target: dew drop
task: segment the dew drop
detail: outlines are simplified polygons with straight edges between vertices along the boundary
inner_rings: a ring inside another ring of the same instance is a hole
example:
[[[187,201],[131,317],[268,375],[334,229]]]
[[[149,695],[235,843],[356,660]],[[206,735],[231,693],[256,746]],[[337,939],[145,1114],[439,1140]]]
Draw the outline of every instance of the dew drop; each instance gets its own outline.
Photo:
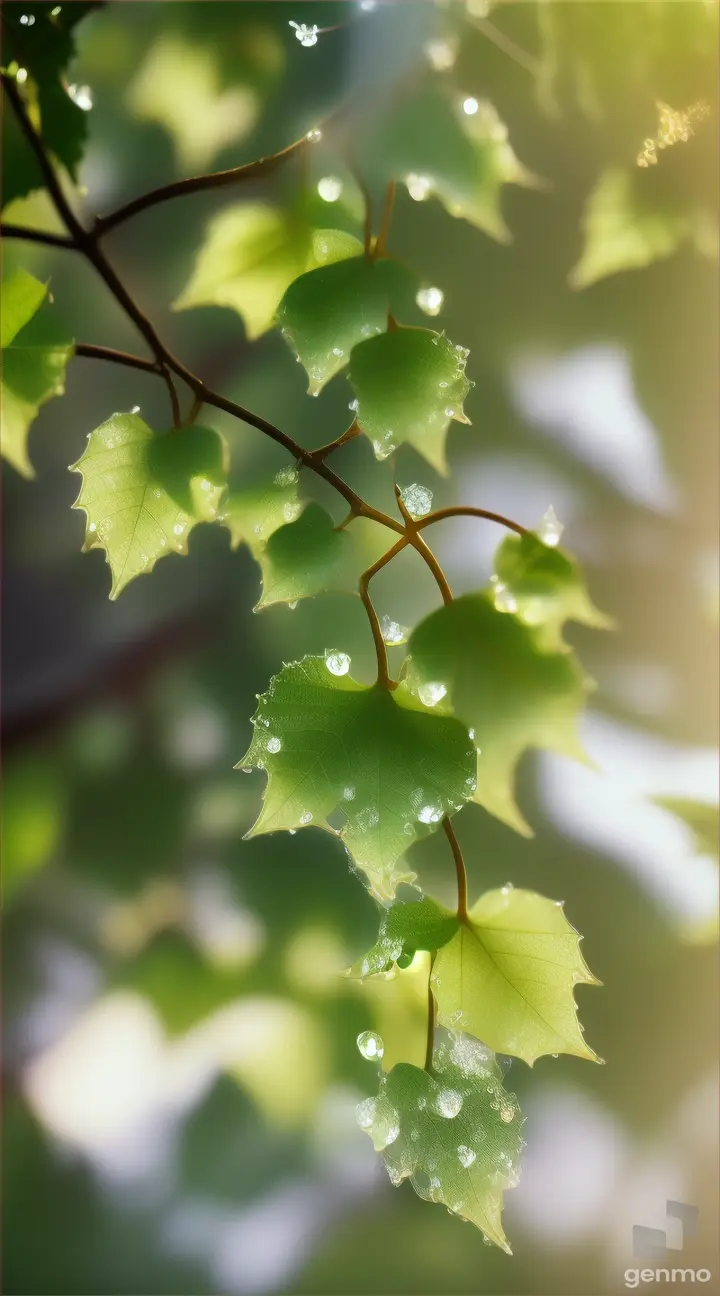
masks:
[[[312,812],[308,811],[303,811],[299,817],[299,821],[300,825],[305,826],[311,822],[313,818]]]
[[[182,535],[185,529],[184,524],[178,523],[174,525],[173,530],[175,535]]]
[[[344,352],[341,348],[335,347],[332,349],[332,353],[334,356],[339,358],[344,356]]]
[[[336,202],[341,196],[343,188],[343,183],[338,177],[332,176],[325,176],[320,179],[317,185],[317,190],[319,195],[325,202],[332,203]]]
[[[356,1106],[356,1119],[358,1126],[362,1129],[369,1130],[374,1123],[377,1111],[377,1100],[373,1098],[368,1098]]]
[[[422,807],[417,815],[419,822],[425,823],[434,823],[439,822],[442,817],[442,808],[429,804]]]
[[[458,1159],[465,1168],[469,1168],[476,1159],[476,1154],[471,1148],[466,1145],[460,1145],[457,1150]]]
[[[469,96],[462,101],[462,110],[465,115],[472,116],[477,115],[479,108],[479,103],[477,99],[471,96]]]
[[[325,654],[325,664],[329,672],[336,676],[343,676],[347,674],[350,668],[351,661],[350,656],[342,652],[333,651]]]
[[[77,106],[84,111],[91,111],[93,104],[92,93],[89,86],[80,86],[72,84],[68,86],[67,91],[70,97]]]
[[[349,403],[349,409],[356,413],[359,408],[359,402],[357,398]]]
[[[497,581],[494,586],[494,605],[497,610],[503,613],[516,613],[518,605],[516,597],[502,582]]]
[[[307,133],[306,138],[309,143],[319,143],[322,139],[322,131],[318,128],[313,128]]]
[[[435,1100],[435,1105],[436,1109],[441,1116],[450,1119],[456,1117],[462,1108],[463,1104],[463,1096],[458,1092],[451,1089],[444,1089],[440,1091]]]
[[[431,286],[420,289],[416,295],[416,303],[421,310],[426,314],[430,316],[437,316],[442,309],[444,301],[444,294],[440,288]]]
[[[352,786],[348,786],[343,789],[343,799],[350,801],[354,799],[356,794],[356,789]]]
[[[274,736],[269,738],[266,745],[269,752],[276,755],[281,749],[282,745],[281,740],[277,737]]]
[[[425,201],[430,195],[432,188],[432,181],[430,177],[413,173],[411,173],[405,176],[405,183],[411,198],[416,201]]]
[[[509,1107],[505,1107],[500,1110],[501,1119],[506,1123],[510,1123],[514,1118],[514,1110]]]
[[[453,407],[447,406],[444,411],[446,417],[451,418],[455,417],[455,410]]]
[[[288,603],[289,610],[293,611],[297,608],[299,600],[295,600]]]
[[[17,69],[16,75],[16,79],[17,83],[22,84],[26,82],[28,74],[26,68],[22,67]]]
[[[298,23],[291,20],[288,24],[295,29],[295,35],[297,40],[305,47],[312,47],[317,43],[319,30],[315,23],[311,26],[303,23]]]
[[[95,523],[90,523],[88,527],[89,532],[95,532],[97,528]]]
[[[139,414],[140,412],[140,408],[142,408],[138,405],[136,405],[132,407],[130,412],[133,414]]]
[[[417,483],[414,483],[401,489],[401,497],[408,512],[412,517],[417,518],[427,515],[431,510],[433,498],[433,492],[427,487]]]
[[[420,686],[418,690],[418,695],[423,704],[429,707],[434,707],[446,696],[447,692],[446,686],[440,682],[427,682]]]
[[[360,1053],[365,1060],[378,1060],[382,1058],[384,1053],[384,1046],[382,1038],[376,1032],[370,1031],[366,1031],[359,1034],[357,1038],[357,1046]]]
[[[550,505],[544,514],[537,531],[538,536],[543,543],[549,547],[554,547],[558,545],[563,533],[564,527],[559,521],[555,513],[554,506]]]
[[[284,487],[293,485],[297,483],[299,479],[299,471],[294,467],[288,466],[277,472],[274,479],[275,484],[280,487]]]
[[[402,644],[407,640],[407,628],[402,626],[385,614],[381,621],[381,631],[384,642],[390,646]]]

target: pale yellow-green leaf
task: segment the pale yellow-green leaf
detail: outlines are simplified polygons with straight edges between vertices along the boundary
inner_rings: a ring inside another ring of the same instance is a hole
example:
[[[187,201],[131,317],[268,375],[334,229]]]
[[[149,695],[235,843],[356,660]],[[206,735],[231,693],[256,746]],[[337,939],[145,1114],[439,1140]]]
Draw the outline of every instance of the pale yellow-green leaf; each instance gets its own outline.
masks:
[[[150,572],[158,559],[172,552],[187,554],[187,537],[198,521],[214,521],[225,480],[225,456],[223,442],[213,430],[191,426],[157,437],[137,414],[115,414],[89,436],[87,448],[72,470],[82,473],[83,483],[74,507],[85,510],[87,520],[85,549],[104,548],[112,575],[111,600],[115,598],[134,577]]]
[[[357,993],[370,1008],[372,1024],[382,1040],[383,1054],[381,1063],[383,1071],[389,1071],[397,1064],[403,1062],[420,1067],[424,1065],[427,1048],[431,954],[425,951],[418,951],[407,968],[393,967],[389,972],[367,977],[357,985]]]
[[[301,217],[262,203],[240,203],[226,208],[210,220],[189,281],[173,305],[178,310],[203,305],[225,306],[235,310],[242,316],[249,339],[258,338],[273,325],[278,306],[289,285],[306,271],[356,255],[363,249],[353,236],[338,230],[312,230]]]
[[[586,1044],[579,1025],[573,991],[576,983],[598,984],[580,954],[578,932],[568,923],[561,905],[533,892],[506,887],[482,894],[451,941],[437,952],[431,982],[437,1002],[439,1023],[451,1029],[463,1029],[496,1051],[522,1058],[531,1066],[539,1056],[563,1052],[596,1061],[598,1056]]]
[[[47,287],[21,268],[3,281],[0,307],[2,354],[2,382],[0,388],[0,415],[2,454],[20,474],[29,478],[35,476],[27,448],[28,432],[42,405],[64,391],[65,370],[73,351],[73,343],[54,319],[50,305],[46,303]]]

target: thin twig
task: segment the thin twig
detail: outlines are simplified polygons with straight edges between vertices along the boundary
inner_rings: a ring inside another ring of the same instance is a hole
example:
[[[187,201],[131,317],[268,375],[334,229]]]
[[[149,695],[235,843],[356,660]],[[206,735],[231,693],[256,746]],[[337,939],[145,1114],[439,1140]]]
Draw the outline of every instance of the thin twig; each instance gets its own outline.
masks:
[[[467,921],[468,914],[467,903],[468,894],[467,883],[467,876],[462,852],[449,817],[444,817],[443,822],[443,828],[450,844],[456,867],[458,896],[457,911],[458,919],[462,922]]]
[[[104,217],[98,217],[94,223],[91,233],[94,238],[102,237],[120,224],[147,209],[175,198],[206,190],[221,188],[256,179],[270,174],[290,158],[312,146],[306,135],[276,153],[228,170],[200,175],[171,183],[148,192],[130,201]]]
[[[311,452],[314,458],[319,461],[327,457],[336,450],[355,438],[361,433],[361,429],[355,420],[352,424],[341,436]]]
[[[378,258],[385,255],[388,240],[396,188],[395,180],[390,180],[387,186],[380,229],[373,251],[373,257]]]
[[[79,250],[77,244],[69,237],[9,223],[1,223],[0,228],[0,235],[3,237],[20,239],[49,246],[63,248],[67,250]]]
[[[377,657],[378,675],[378,682],[384,689],[393,690],[397,687],[397,681],[393,681],[390,676],[386,646],[375,609],[369,594],[369,581],[402,550],[409,544],[408,536],[403,536],[397,543],[359,577],[359,592],[369,620]]]
[[[432,989],[432,973],[435,956],[434,952],[431,958],[428,980],[428,1010],[426,1052],[424,1067],[425,1071],[429,1072],[432,1068],[434,1048],[435,1022],[436,1005]]]
[[[188,426],[194,424],[202,409],[203,405],[203,401],[196,395],[187,417],[184,421],[184,426]]]
[[[428,526],[445,519],[462,516],[472,516],[495,522],[521,535],[528,533],[526,528],[501,514],[471,506],[450,506],[426,515],[416,523],[417,530],[421,530]]]
[[[480,17],[475,17],[472,21],[477,28],[494,44],[518,64],[533,75],[538,76],[541,70],[540,62],[521,47],[508,36],[487,19]]]
[[[142,370],[155,374],[160,374],[161,370],[156,360],[152,360],[104,346],[92,344],[78,343],[75,347],[75,355],[81,357],[99,359]]]
[[[360,190],[363,202],[363,242],[365,258],[370,259],[373,254],[373,214],[372,197],[365,181],[357,166],[354,155],[352,152],[349,156],[349,168],[357,185]]]
[[[409,542],[425,561],[432,573],[440,590],[444,603],[448,606],[453,600],[452,591],[440,564],[432,551],[420,535],[415,532],[409,537]]]

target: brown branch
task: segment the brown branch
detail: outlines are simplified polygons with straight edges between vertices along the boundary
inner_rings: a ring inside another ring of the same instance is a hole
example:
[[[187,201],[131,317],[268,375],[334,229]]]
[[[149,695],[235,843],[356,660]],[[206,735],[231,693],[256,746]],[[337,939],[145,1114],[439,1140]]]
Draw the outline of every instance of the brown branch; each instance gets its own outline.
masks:
[[[145,193],[105,216],[96,218],[91,233],[92,238],[100,238],[120,224],[147,209],[175,198],[202,191],[221,188],[260,178],[273,172],[288,159],[311,146],[306,135],[276,153],[228,170],[200,175],[171,183]]]
[[[501,514],[471,506],[450,506],[426,515],[416,523],[417,530],[421,530],[428,526],[445,519],[462,516],[472,516],[495,522],[521,535],[527,534],[527,529]]]
[[[458,897],[457,912],[458,919],[462,922],[466,922],[468,917],[467,900],[468,893],[467,888],[467,876],[462,852],[449,817],[444,817],[443,822],[443,828],[447,837],[454,857],[456,869]]]
[[[387,186],[380,230],[373,251],[373,257],[378,258],[385,255],[392,216],[396,187],[395,180],[390,180]]]
[[[333,441],[326,444],[311,452],[314,458],[319,461],[327,457],[336,450],[355,438],[361,433],[361,429],[355,420],[352,424],[346,431]]]
[[[80,357],[99,359],[146,371],[157,375],[161,372],[158,362],[108,347],[93,344],[77,343],[73,354]]]
[[[431,958],[428,980],[428,1003],[427,1007],[428,1013],[426,1047],[426,1053],[424,1067],[425,1071],[429,1072],[432,1068],[434,1048],[435,1020],[436,1007],[434,996],[432,990],[432,973],[435,955],[433,954]]]
[[[8,223],[1,223],[0,228],[0,236],[10,238],[20,239],[53,247],[58,247],[70,250],[79,250],[77,244],[69,237]]]
[[[409,538],[404,535],[397,543],[359,577],[359,593],[368,617],[375,646],[378,670],[378,683],[387,690],[394,690],[397,686],[397,681],[393,681],[390,676],[386,646],[375,609],[369,594],[369,581],[400,552],[409,544]]]

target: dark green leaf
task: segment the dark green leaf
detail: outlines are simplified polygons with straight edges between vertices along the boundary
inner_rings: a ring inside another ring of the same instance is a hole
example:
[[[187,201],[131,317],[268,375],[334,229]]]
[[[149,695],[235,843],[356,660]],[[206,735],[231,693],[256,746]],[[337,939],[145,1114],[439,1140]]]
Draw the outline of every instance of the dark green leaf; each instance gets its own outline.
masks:
[[[383,916],[377,941],[364,957],[347,970],[346,977],[363,978],[386,971],[404,955],[413,954],[418,950],[435,951],[451,940],[457,931],[458,921],[456,916],[429,896],[425,896],[419,901],[393,904]]]

